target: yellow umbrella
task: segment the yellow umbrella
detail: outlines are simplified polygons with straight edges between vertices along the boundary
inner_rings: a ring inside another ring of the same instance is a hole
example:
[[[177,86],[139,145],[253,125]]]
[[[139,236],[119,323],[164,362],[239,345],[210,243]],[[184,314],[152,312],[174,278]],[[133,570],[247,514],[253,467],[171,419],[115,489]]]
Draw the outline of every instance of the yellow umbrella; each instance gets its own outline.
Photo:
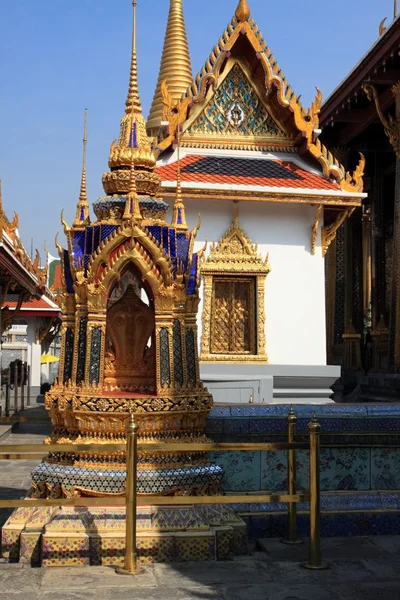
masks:
[[[41,364],[45,364],[58,362],[60,360],[59,357],[52,355],[46,354],[41,357]]]

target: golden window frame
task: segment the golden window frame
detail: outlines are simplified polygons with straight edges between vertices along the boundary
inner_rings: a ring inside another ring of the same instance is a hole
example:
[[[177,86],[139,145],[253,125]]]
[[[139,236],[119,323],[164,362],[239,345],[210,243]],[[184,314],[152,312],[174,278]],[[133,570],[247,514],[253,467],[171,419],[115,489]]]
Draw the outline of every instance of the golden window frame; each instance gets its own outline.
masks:
[[[204,304],[202,318],[202,336],[200,361],[205,362],[268,363],[268,358],[266,350],[265,321],[265,281],[270,269],[268,255],[264,261],[258,252],[258,244],[253,244],[247,235],[239,225],[239,217],[236,213],[233,223],[217,244],[213,243],[209,255],[203,264],[201,269],[204,282]],[[212,344],[212,320],[215,306],[214,281],[223,280],[248,280],[252,279],[254,283],[254,319],[255,325],[253,347],[255,353],[235,353],[219,354],[211,352]]]

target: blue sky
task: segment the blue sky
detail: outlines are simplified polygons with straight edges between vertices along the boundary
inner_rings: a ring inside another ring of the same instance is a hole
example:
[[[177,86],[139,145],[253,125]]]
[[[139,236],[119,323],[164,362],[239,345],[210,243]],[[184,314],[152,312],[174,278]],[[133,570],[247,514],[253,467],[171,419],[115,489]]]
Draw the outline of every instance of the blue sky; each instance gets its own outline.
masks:
[[[40,251],[46,239],[50,250],[54,252],[54,235],[62,230],[59,214],[64,207],[67,222],[72,222],[79,193],[83,119],[85,106],[89,108],[88,195],[91,202],[102,194],[101,175],[106,170],[110,143],[118,135],[119,121],[123,114],[129,71],[131,36],[131,0],[19,0],[12,2],[1,2],[0,13],[1,30],[0,43],[1,68],[0,87],[0,177],[3,181],[3,199],[6,212],[10,217],[14,209],[19,212],[21,237],[29,250],[32,237]],[[379,23],[387,15],[389,24],[393,17],[393,0],[337,0],[333,3],[319,0],[248,0],[252,13],[287,78],[305,106],[311,104],[317,84],[326,98],[377,38]],[[147,117],[156,83],[170,0],[138,0],[138,50],[140,90],[144,112]],[[183,0],[194,75],[200,69],[234,13],[238,0]]]

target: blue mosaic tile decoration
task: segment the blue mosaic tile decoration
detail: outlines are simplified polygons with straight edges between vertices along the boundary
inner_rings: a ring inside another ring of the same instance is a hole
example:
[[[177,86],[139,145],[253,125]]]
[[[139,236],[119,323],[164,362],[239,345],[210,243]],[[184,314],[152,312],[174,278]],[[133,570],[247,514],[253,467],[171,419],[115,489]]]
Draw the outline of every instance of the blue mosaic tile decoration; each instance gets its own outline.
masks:
[[[321,490],[370,490],[370,454],[368,449],[358,448],[326,448],[321,450]],[[282,491],[287,489],[287,453],[283,451],[269,452],[262,452],[261,459],[261,490],[278,490]],[[297,451],[297,473],[296,484],[298,490],[307,490],[309,486],[309,460],[307,451]]]
[[[400,489],[400,448],[371,448],[371,483],[374,489],[383,490],[393,490]]]
[[[321,519],[321,537],[339,537],[382,535],[400,535],[400,520],[398,512],[384,514],[380,513],[365,513],[355,512],[351,513],[322,514]],[[282,538],[286,536],[287,530],[287,520],[285,515],[269,515],[264,517],[242,516],[247,525],[248,534],[249,540],[256,540],[257,538],[270,537]],[[309,518],[305,515],[299,515],[297,522],[297,530],[299,538],[307,538],[309,535]],[[305,547],[305,558],[307,555],[307,550]]]
[[[222,486],[225,491],[256,491],[260,490],[260,452],[216,452],[210,454],[211,462],[223,468],[224,472],[224,476],[222,482]]]
[[[236,63],[215,93],[203,112],[194,122],[188,130],[189,135],[193,134],[244,135],[266,135],[286,137],[286,134],[282,131],[269,114],[253,89],[240,66]]]

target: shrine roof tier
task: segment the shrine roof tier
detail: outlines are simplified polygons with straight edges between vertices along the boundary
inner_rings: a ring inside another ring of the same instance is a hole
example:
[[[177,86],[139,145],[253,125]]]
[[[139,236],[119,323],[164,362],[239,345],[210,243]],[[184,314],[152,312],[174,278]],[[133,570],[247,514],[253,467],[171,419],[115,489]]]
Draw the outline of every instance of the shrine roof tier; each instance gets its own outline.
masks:
[[[243,200],[272,202],[313,203],[336,206],[359,206],[366,194],[344,191],[335,179],[326,180],[321,170],[308,163],[295,153],[204,149],[185,148],[180,151],[180,172],[182,193],[184,197],[209,198],[218,196],[226,200]],[[165,153],[159,161],[156,171],[162,180],[162,192],[165,197],[174,196],[177,183],[178,161],[178,152]]]
[[[296,154],[321,172],[321,176],[327,181],[326,189],[334,191],[330,185],[334,180],[342,191],[362,194],[364,161],[362,155],[353,174],[348,173],[335,157],[319,141],[319,115],[322,99],[321,92],[317,89],[316,97],[309,110],[305,109],[289,84],[250,13],[247,2],[241,0],[233,18],[213,49],[203,68],[179,101],[174,101],[168,91],[168,80],[164,81],[162,86],[164,109],[163,124],[155,141],[155,153],[157,157],[170,150],[178,137],[181,148],[279,152]]]

